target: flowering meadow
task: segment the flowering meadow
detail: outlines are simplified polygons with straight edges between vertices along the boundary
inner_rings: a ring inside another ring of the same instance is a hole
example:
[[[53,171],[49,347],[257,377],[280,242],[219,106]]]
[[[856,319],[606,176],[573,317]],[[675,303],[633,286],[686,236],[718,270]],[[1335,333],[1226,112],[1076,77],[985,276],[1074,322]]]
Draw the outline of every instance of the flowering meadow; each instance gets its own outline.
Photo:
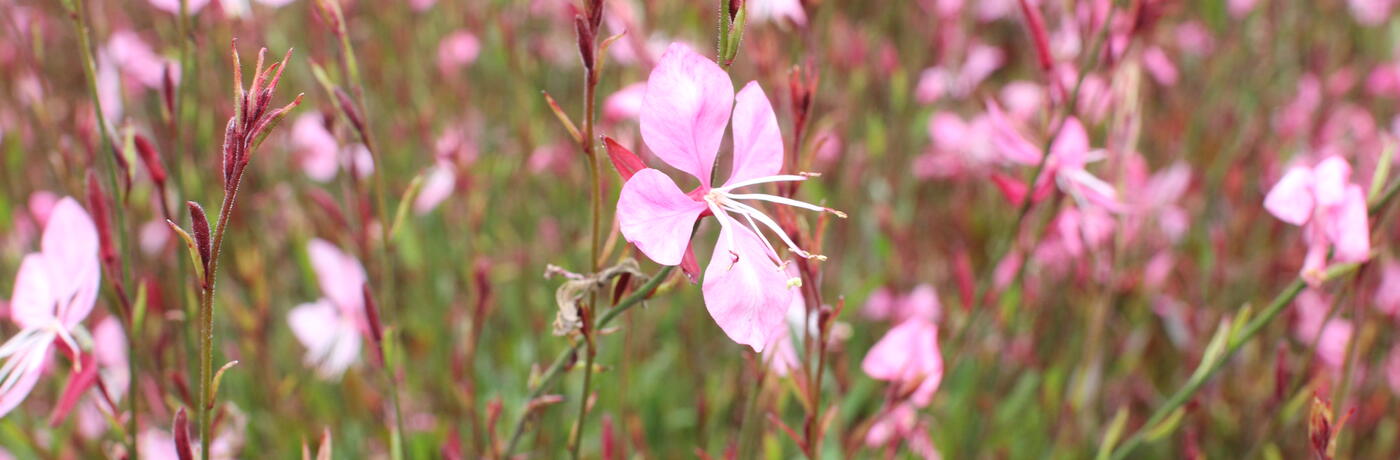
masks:
[[[649,459],[955,459],[1400,458],[1400,93],[1400,1],[1383,0],[2,0],[0,18],[0,459]]]

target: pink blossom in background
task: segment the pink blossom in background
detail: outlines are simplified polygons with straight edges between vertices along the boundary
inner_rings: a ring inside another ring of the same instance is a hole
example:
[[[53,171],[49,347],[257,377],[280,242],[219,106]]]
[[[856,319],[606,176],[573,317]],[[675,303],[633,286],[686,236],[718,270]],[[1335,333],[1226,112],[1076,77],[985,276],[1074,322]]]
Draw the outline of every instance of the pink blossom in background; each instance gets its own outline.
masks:
[[[826,208],[778,196],[756,193],[738,193],[737,189],[775,182],[806,180],[806,176],[778,174],[783,165],[783,140],[770,101],[756,82],[749,82],[736,96],[728,75],[715,63],[682,44],[672,44],[649,76],[640,119],[643,140],[659,160],[699,180],[699,187],[686,194],[663,172],[649,168],[637,172],[624,184],[618,200],[617,218],[622,235],[651,260],[664,265],[678,265],[688,251],[694,222],[709,211],[722,226],[701,287],[707,308],[718,325],[733,340],[761,352],[781,324],[795,290],[792,278],[785,273],[775,249],[761,233],[765,227],[781,239],[793,255],[818,258],[797,247],[770,217],[744,201],[764,201],[824,212]],[[732,112],[733,120],[733,164],[729,178],[721,187],[711,187],[711,171]]]
[[[1175,85],[1179,77],[1177,67],[1161,48],[1153,46],[1143,51],[1142,58],[1142,65],[1156,82],[1164,86],[1171,86]]]
[[[21,261],[10,302],[10,317],[22,329],[0,346],[0,357],[9,361],[0,370],[0,380],[11,382],[0,388],[0,417],[15,408],[32,390],[50,358],[52,345],[58,342],[67,353],[76,354],[79,348],[71,333],[91,312],[97,297],[101,273],[98,257],[98,238],[96,226],[85,210],[72,198],[66,197],[56,202],[44,228],[39,252],[26,255]]]
[[[373,174],[375,168],[373,155],[364,144],[358,143],[353,143],[345,146],[342,150],[341,155],[343,166],[349,171],[353,170],[357,178],[363,179],[368,177]]]
[[[1395,0],[1347,0],[1348,9],[1353,17],[1358,23],[1369,26],[1379,25],[1388,19],[1392,12],[1394,6]]]
[[[180,0],[147,0],[152,6],[160,10],[173,14],[179,14],[180,10]],[[195,14],[205,7],[209,2],[209,0],[185,0],[186,10],[188,14]]]
[[[926,407],[932,400],[933,395],[940,385],[943,374],[943,361],[939,347],[937,325],[927,318],[911,318],[900,323],[889,331],[868,351],[861,364],[862,370],[874,379],[887,381],[902,388],[913,389],[908,400],[918,407]]]
[[[930,104],[945,96],[957,99],[965,98],[972,93],[980,83],[1002,66],[1005,60],[1004,52],[999,48],[981,43],[974,43],[967,49],[963,62],[954,69],[950,69],[945,65],[934,66],[923,71],[915,90],[916,99],[921,103]]]
[[[955,179],[981,176],[987,168],[999,159],[993,144],[987,140],[991,137],[991,121],[984,115],[980,115],[967,122],[954,113],[939,111],[930,118],[928,128],[931,144],[927,152],[915,159],[912,172],[916,177],[928,179]]]
[[[56,205],[61,199],[55,194],[48,191],[41,190],[31,193],[27,201],[27,206],[30,214],[41,228],[46,226],[49,218]]]
[[[1125,206],[1119,201],[1115,188],[1085,170],[1087,164],[1104,158],[1104,150],[1090,150],[1088,135],[1082,123],[1074,118],[1070,118],[1061,124],[1060,133],[1053,141],[1039,181],[1032,187],[1017,183],[1029,196],[1011,196],[1013,202],[1019,202],[1024,199],[1040,200],[1047,196],[1052,184],[1056,184],[1082,206],[1088,205],[1100,207],[1113,212],[1122,212]],[[1008,119],[995,103],[988,101],[988,112],[993,134],[990,139],[999,150],[1004,162],[1034,167],[1040,164],[1043,153],[1040,147],[1022,135],[1012,120]],[[1003,181],[1016,181],[1008,178]]]
[[[307,349],[305,362],[316,370],[319,376],[328,380],[338,379],[351,365],[358,361],[361,347],[361,335],[369,332],[362,289],[367,281],[364,269],[354,257],[344,253],[331,243],[314,238],[307,244],[307,252],[323,297],[315,302],[299,305],[289,312],[288,321],[293,333]]]
[[[928,427],[919,421],[917,409],[906,403],[897,405],[890,409],[882,412],[866,433],[865,443],[868,447],[877,448],[891,448],[897,446],[902,442],[906,444],[909,450],[924,460],[940,460],[941,456],[935,447],[930,436]]]
[[[107,393],[115,403],[123,399],[130,385],[131,377],[129,373],[126,336],[118,319],[113,316],[108,316],[98,323],[93,332],[93,351],[99,374]],[[108,416],[115,417],[98,387],[88,391],[75,410],[76,423],[79,433],[88,439],[96,439],[109,428]]]
[[[749,0],[745,2],[748,18],[755,23],[770,22],[784,23],[788,22],[800,26],[806,25],[807,19],[801,0]]]
[[[334,136],[327,130],[321,115],[315,112],[307,112],[298,116],[294,122],[291,131],[291,143],[301,167],[308,177],[319,182],[327,182],[334,178],[339,167],[339,146]]]
[[[1229,0],[1227,4],[1227,10],[1231,16],[1237,19],[1245,17],[1252,11],[1253,11],[1260,1],[1261,0]]]
[[[413,204],[413,208],[416,214],[422,215],[430,212],[451,195],[456,185],[456,175],[451,164],[439,161],[427,171],[422,186]]]
[[[1198,56],[1205,56],[1214,51],[1215,41],[1208,27],[1199,20],[1182,22],[1174,30],[1177,47],[1186,54]]]
[[[1278,181],[1265,197],[1264,206],[1270,213],[1286,223],[1302,227],[1308,250],[1301,272],[1311,283],[1319,282],[1327,265],[1328,252],[1333,249],[1332,261],[1336,263],[1359,262],[1369,258],[1370,246],[1366,196],[1361,186],[1350,182],[1351,166],[1339,156],[1330,156],[1313,167],[1294,166]]]
[[[1400,263],[1389,259],[1381,267],[1381,278],[1374,295],[1373,301],[1375,306],[1380,312],[1393,317],[1400,315]]]
[[[465,30],[458,30],[444,37],[439,44],[437,52],[437,63],[440,71],[445,75],[450,75],[475,62],[481,50],[481,45],[476,36]]]
[[[999,92],[999,99],[1005,111],[1012,119],[1024,121],[1042,110],[1046,101],[1045,92],[1042,85],[1024,80],[1018,80],[1005,84]]]
[[[155,219],[142,224],[138,232],[138,240],[139,246],[143,254],[152,255],[156,254],[166,247],[172,235],[172,233],[167,223],[162,219]]]
[[[647,86],[645,82],[638,82],[623,87],[605,99],[602,112],[605,122],[616,123],[621,121],[637,119],[640,115]]]
[[[130,31],[124,30],[112,33],[105,48],[107,57],[119,68],[122,75],[130,78],[144,88],[153,89],[162,88],[165,69],[171,62],[155,53],[138,35]],[[171,69],[178,83],[178,66],[172,66]]]
[[[1315,74],[1306,74],[1299,79],[1294,99],[1275,115],[1274,123],[1275,129],[1285,136],[1301,135],[1311,124],[1316,112],[1322,101],[1322,84]]]
[[[906,294],[902,295],[894,294],[887,288],[880,288],[871,294],[862,311],[863,316],[872,320],[889,321],[897,323],[916,318],[937,322],[941,320],[942,306],[935,288],[930,284],[925,283],[917,286]]]
[[[1400,97],[1400,61],[1391,61],[1377,66],[1369,73],[1365,82],[1365,86],[1367,90],[1371,95],[1388,98],[1395,98]]]
[[[1315,339],[1317,343],[1316,353],[1319,359],[1328,369],[1340,370],[1344,364],[1347,346],[1354,332],[1354,327],[1350,321],[1335,317],[1328,322],[1327,317],[1334,299],[1318,290],[1310,288],[1299,294],[1294,302],[1297,318],[1293,328],[1294,336],[1300,343],[1312,344]]]
[[[410,7],[415,11],[422,12],[426,11],[436,5],[437,0],[409,0]]]

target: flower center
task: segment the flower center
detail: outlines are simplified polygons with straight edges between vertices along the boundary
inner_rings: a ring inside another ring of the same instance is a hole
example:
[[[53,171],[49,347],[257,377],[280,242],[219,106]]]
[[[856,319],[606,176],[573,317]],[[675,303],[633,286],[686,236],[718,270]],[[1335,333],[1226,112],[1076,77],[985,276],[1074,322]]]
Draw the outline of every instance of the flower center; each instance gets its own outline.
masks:
[[[820,212],[829,212],[840,218],[847,217],[845,213],[837,210],[781,196],[759,193],[734,193],[737,189],[767,183],[804,181],[818,175],[813,173],[803,173],[798,175],[778,175],[756,178],[712,189],[704,194],[703,199],[719,220],[722,226],[729,225],[731,220],[747,225],[772,253],[777,254],[761,230],[764,226],[780,238],[791,253],[809,259],[826,260],[826,256],[809,252],[798,247],[776,221],[746,201],[765,201]],[[734,247],[732,239],[732,233],[728,233],[730,248]],[[736,262],[738,254],[732,254]]]

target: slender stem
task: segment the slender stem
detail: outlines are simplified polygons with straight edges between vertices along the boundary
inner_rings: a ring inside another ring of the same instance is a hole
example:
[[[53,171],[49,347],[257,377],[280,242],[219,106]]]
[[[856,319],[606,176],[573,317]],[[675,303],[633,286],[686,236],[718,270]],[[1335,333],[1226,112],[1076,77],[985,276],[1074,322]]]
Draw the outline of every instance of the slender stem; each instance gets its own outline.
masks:
[[[596,274],[601,268],[601,248],[602,244],[601,225],[602,206],[601,173],[601,160],[595,152],[593,137],[597,76],[596,68],[586,68],[584,75],[584,103],[583,134],[580,140],[580,146],[589,164],[591,224],[590,260],[591,272]],[[578,460],[582,435],[586,421],[587,403],[591,390],[592,370],[597,352],[593,334],[597,327],[585,324],[582,330],[584,336],[585,354],[585,365],[577,418],[571,437],[570,448],[571,458]],[[584,321],[591,321],[597,309],[597,296],[595,292],[590,294],[590,300],[584,313]],[[596,44],[589,43],[585,45],[592,47],[596,50]]]
[[[232,212],[241,177],[240,171],[234,177],[232,187],[225,193],[221,205],[217,225],[213,231],[212,248],[204,279],[199,313],[200,335],[200,398],[197,403],[201,446],[201,459],[208,460],[212,443],[211,432],[211,412],[213,408],[214,397],[212,393],[213,329],[213,301],[218,263],[226,228]]]
[[[640,304],[671,274],[676,266],[664,266],[646,283],[631,295],[621,301],[614,307],[603,313],[595,322],[595,328],[604,328],[623,313]],[[530,402],[540,397],[554,382],[569,363],[583,343],[575,342],[564,350],[560,354],[540,377],[539,384],[527,395],[526,402],[527,409]],[[514,426],[509,443],[503,455],[508,457],[515,449],[523,433],[524,426],[531,413],[521,413]]]
[[[108,186],[115,196],[121,196],[117,178],[118,170],[114,157],[115,149],[97,88],[95,61],[91,46],[90,29],[86,19],[86,8],[82,0],[73,0],[65,3],[77,33],[83,62],[88,92],[94,106],[94,113],[97,124],[99,146],[97,156],[104,158]],[[120,280],[113,280],[117,292],[126,308],[127,327],[128,331],[127,354],[132,357],[128,361],[128,371],[133,380],[139,378],[136,348],[136,343],[139,337],[134,328],[134,314],[126,294],[129,281],[128,268],[129,259],[126,255],[125,241],[127,235],[122,207],[123,199],[113,200],[111,208],[119,234],[115,242],[121,262]],[[128,435],[124,442],[132,460],[139,459],[138,447],[135,439],[139,405],[139,391],[131,391],[128,402],[131,415],[128,420]]]
[[[1118,460],[1124,458],[1144,440],[1144,430],[1154,428],[1176,410],[1183,405],[1230,360],[1233,355],[1279,315],[1302,291],[1307,285],[1306,281],[1300,277],[1284,288],[1259,315],[1254,317],[1244,326],[1229,337],[1225,350],[1217,357],[1202,361],[1186,384],[1174,393],[1128,438],[1112,452],[1111,459]],[[1331,279],[1353,272],[1359,268],[1360,264],[1347,264],[1331,268],[1326,278]]]

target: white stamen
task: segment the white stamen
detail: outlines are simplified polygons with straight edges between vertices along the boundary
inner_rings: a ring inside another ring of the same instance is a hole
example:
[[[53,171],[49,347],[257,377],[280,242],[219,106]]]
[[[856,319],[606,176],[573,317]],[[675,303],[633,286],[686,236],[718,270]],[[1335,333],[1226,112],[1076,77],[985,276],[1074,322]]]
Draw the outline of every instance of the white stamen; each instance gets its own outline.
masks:
[[[805,175],[775,175],[751,179],[713,189],[713,190],[725,193],[738,188],[767,183],[781,182],[805,181],[809,177]]]
[[[748,199],[773,202],[820,212],[830,212],[841,218],[848,217],[845,213],[837,210],[801,201],[769,194],[729,194],[728,197],[734,199]]]
[[[821,260],[826,260],[825,256],[812,254],[799,248],[788,236],[775,221],[751,206],[732,200],[728,203],[736,209],[752,216],[769,228],[772,232],[777,234],[780,238],[787,246],[790,251],[805,258]]]

